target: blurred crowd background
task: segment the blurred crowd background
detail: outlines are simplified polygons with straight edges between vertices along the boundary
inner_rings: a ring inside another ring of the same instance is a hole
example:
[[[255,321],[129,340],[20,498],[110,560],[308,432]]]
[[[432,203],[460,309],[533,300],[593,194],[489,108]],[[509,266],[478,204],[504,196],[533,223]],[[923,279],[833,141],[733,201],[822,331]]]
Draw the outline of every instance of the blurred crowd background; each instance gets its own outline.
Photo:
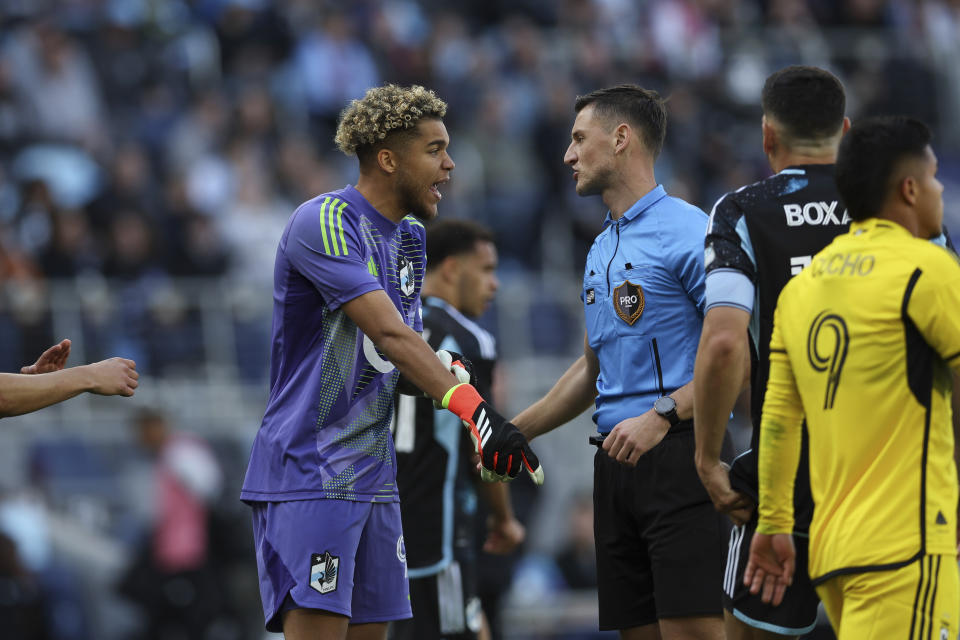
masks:
[[[74,340],[73,364],[118,355],[134,358],[144,378],[134,401],[84,398],[0,425],[0,609],[45,602],[33,636],[19,613],[24,638],[181,638],[180,631],[157,632],[135,578],[163,505],[155,485],[167,458],[142,440],[143,408],[200,448],[186,455],[190,468],[216,468],[188,486],[213,527],[203,540],[216,571],[166,589],[168,599],[197,598],[211,587],[221,600],[196,638],[260,638],[262,634],[247,516],[237,498],[248,449],[266,401],[273,257],[286,218],[301,201],[356,180],[355,160],[338,153],[332,140],[338,113],[349,100],[384,82],[425,84],[450,104],[446,120],[456,168],[441,205],[441,215],[479,220],[497,233],[501,262],[499,299],[482,322],[498,336],[502,354],[497,401],[508,415],[538,396],[575,357],[582,344],[582,315],[577,298],[584,256],[604,217],[602,202],[577,197],[563,162],[576,95],[619,82],[639,83],[667,95],[670,121],[656,176],[669,192],[708,210],[722,193],[769,175],[760,144],[759,92],[766,75],[785,64],[818,64],[836,73],[848,89],[848,116],[904,112],[924,119],[934,130],[949,229],[960,231],[960,1],[951,0],[0,0],[0,371],[16,371],[60,338]],[[525,550],[498,569],[517,578],[499,617],[505,637],[586,638],[595,626],[595,597],[590,594],[588,503],[581,495],[591,484],[590,418],[537,441],[549,482],[539,493],[518,484],[515,497],[531,533]]]

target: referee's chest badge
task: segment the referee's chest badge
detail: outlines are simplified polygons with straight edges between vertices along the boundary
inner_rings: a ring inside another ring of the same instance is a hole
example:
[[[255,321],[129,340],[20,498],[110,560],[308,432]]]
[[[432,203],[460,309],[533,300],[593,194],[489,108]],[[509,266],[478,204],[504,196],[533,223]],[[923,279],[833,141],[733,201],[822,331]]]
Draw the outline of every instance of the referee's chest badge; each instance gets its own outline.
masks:
[[[311,554],[310,586],[321,594],[325,594],[336,590],[338,580],[339,556],[333,556],[327,551],[322,554]]]
[[[644,296],[641,286],[632,283],[628,280],[614,289],[612,299],[615,310],[619,317],[629,325],[633,325],[643,312],[644,306]]]

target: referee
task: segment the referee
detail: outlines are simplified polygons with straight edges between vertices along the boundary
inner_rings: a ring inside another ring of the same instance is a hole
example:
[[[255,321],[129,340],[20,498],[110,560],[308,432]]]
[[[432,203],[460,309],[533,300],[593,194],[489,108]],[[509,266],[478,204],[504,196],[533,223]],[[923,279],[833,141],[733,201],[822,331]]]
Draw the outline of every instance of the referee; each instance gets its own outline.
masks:
[[[545,396],[521,413],[513,422],[529,438],[550,431],[592,407],[602,445],[594,457],[594,495],[600,629],[618,629],[622,639],[646,638],[716,640],[723,638],[721,587],[723,521],[697,477],[694,460],[692,376],[702,322],[704,297],[703,242],[707,216],[699,209],[667,194],[654,178],[654,163],[664,140],[667,114],[659,94],[634,85],[619,85],[579,97],[565,161],[572,169],[578,195],[599,195],[610,211],[587,257],[582,293],[586,324],[584,352]]]

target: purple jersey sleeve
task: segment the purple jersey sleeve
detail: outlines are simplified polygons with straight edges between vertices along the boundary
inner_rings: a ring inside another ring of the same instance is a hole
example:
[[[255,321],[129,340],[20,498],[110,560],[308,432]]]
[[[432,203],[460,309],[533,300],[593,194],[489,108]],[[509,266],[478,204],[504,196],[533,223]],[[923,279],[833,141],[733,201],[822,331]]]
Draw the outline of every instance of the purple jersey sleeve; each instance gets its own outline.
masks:
[[[297,211],[289,229],[284,250],[292,266],[313,284],[321,294],[331,311],[364,293],[383,288],[380,282],[370,271],[368,265],[368,249],[361,239],[355,216],[344,216],[343,212],[347,205],[345,201],[334,198],[319,198],[307,203]]]

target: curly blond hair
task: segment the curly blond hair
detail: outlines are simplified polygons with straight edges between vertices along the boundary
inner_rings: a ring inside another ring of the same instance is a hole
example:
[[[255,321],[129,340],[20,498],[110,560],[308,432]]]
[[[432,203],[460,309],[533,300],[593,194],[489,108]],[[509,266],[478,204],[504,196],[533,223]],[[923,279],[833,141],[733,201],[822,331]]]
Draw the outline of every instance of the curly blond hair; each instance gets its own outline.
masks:
[[[446,114],[447,104],[436,96],[434,92],[418,85],[403,87],[393,84],[381,86],[369,89],[361,100],[353,100],[341,113],[335,139],[337,145],[341,151],[347,155],[356,155],[358,149],[382,142],[392,132],[414,128],[421,118],[441,118]]]

